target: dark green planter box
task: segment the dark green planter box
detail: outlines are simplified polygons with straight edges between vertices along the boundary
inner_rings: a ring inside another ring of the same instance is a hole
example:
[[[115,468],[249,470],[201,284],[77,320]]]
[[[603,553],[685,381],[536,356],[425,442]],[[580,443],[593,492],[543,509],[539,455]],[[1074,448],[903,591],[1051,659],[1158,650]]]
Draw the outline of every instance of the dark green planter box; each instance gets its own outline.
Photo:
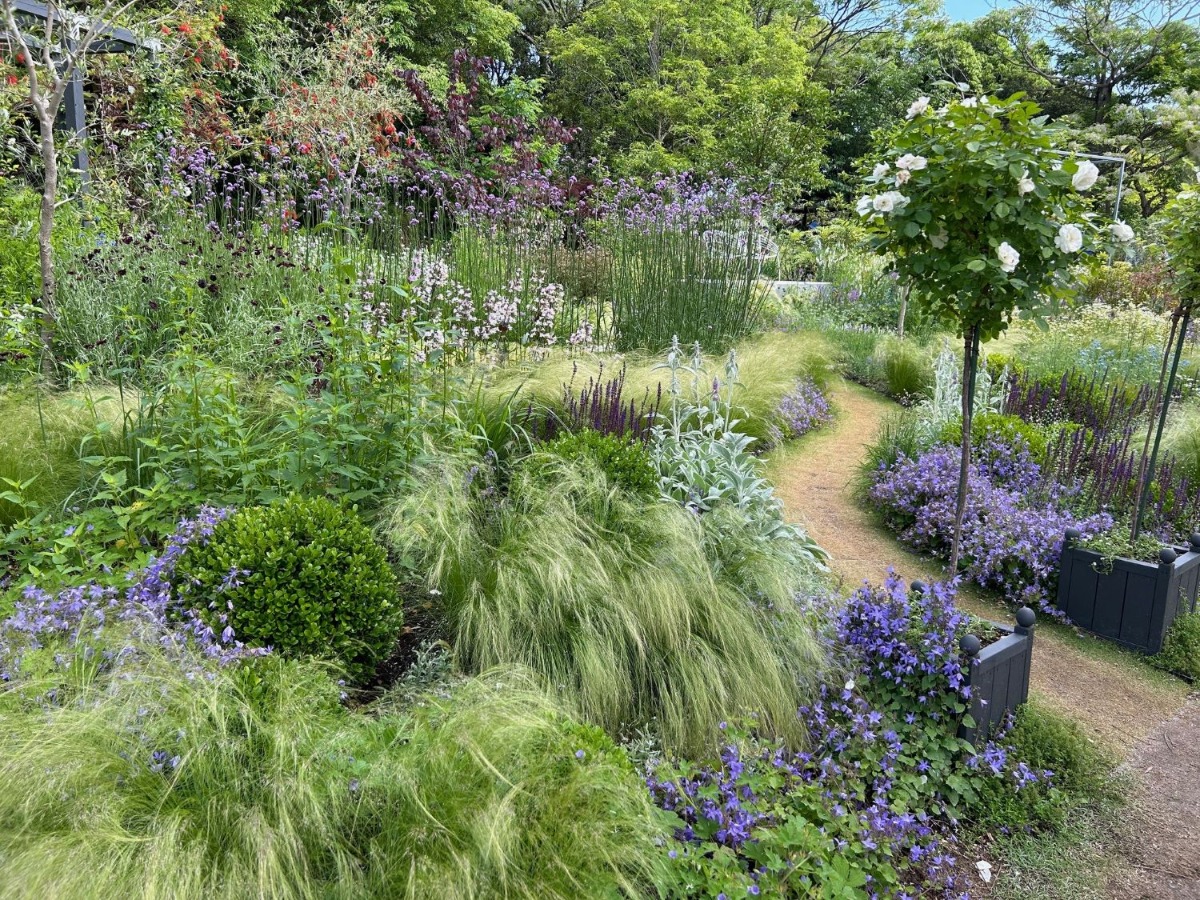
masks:
[[[1080,534],[1076,529],[1067,529],[1064,539],[1055,605],[1077,627],[1130,649],[1152,654],[1160,652],[1167,631],[1180,612],[1195,612],[1200,585],[1200,534],[1192,536],[1189,547],[1163,548],[1158,564],[1116,557],[1107,563],[1099,553],[1077,546]]]
[[[1036,614],[1027,606],[1017,611],[1015,627],[989,623],[1003,635],[985,646],[975,634],[964,635],[960,640],[967,683],[971,689],[969,712],[974,723],[973,727],[959,726],[959,736],[979,748],[1000,730],[1010,713],[1015,714],[1019,707],[1028,700]],[[912,590],[926,590],[923,582],[913,581]]]
[[[964,636],[959,644],[969,663],[967,680],[971,688],[970,714],[975,724],[970,728],[962,725],[959,735],[978,747],[982,745],[1000,729],[1010,713],[1014,713],[1028,699],[1032,658],[1035,615],[1032,609],[1025,607],[1017,612],[1015,628],[995,624],[1004,636],[983,647],[975,635]]]

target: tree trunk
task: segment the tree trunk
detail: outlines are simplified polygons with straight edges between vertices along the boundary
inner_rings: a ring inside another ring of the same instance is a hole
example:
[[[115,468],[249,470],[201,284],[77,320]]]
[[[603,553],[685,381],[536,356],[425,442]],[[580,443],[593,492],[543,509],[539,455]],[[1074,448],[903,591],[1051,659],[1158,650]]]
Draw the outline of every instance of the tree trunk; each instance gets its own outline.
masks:
[[[1131,536],[1135,537],[1140,533],[1142,520],[1147,502],[1150,482],[1153,478],[1169,408],[1171,398],[1185,340],[1191,312],[1191,304],[1184,306],[1176,338],[1176,345],[1156,427],[1153,446],[1141,487],[1139,500],[1131,526]]]
[[[900,290],[900,304],[897,333],[900,339],[904,339],[906,314],[908,302],[909,286],[905,285]]]
[[[1151,441],[1156,431],[1156,423],[1159,417],[1167,380],[1169,364],[1177,334],[1182,311],[1178,306],[1172,316],[1168,336],[1160,369],[1160,374],[1152,400],[1148,420],[1148,426],[1139,463],[1134,501],[1135,512],[1142,510],[1142,498],[1148,482],[1147,478]],[[1131,527],[1131,540],[1136,540],[1140,532],[1140,514],[1135,514]]]
[[[964,334],[964,355],[962,385],[962,426],[960,468],[949,571],[952,578],[957,574],[969,479],[973,404],[979,345],[978,325],[971,325]]]
[[[41,202],[38,240],[40,271],[42,283],[40,325],[41,355],[41,369],[43,377],[48,381],[54,381],[57,373],[53,346],[57,319],[55,263],[53,245],[53,232],[58,180],[58,168],[53,119],[45,110],[39,110],[40,150],[44,172],[44,179]]]

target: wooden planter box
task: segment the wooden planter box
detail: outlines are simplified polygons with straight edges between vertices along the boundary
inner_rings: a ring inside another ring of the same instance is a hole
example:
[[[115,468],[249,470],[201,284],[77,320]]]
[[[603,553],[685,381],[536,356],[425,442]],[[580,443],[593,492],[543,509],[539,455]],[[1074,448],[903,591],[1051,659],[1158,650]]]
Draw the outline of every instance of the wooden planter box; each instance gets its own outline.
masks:
[[[1081,532],[1072,528],[1065,533],[1060,564],[1058,589],[1055,604],[1075,626],[1128,648],[1151,654],[1161,651],[1166,632],[1180,612],[1195,612],[1200,586],[1200,534],[1193,535],[1189,547],[1163,548],[1158,564],[1117,557],[1107,562],[1099,553],[1077,546]]]
[[[1015,627],[991,623],[1003,636],[984,646],[978,635],[966,634],[960,640],[960,647],[965,658],[966,678],[971,690],[969,713],[974,722],[974,727],[960,726],[959,736],[977,747],[981,746],[1000,729],[1009,713],[1014,713],[1028,699],[1033,648],[1035,612],[1027,606],[1017,611]],[[924,583],[917,581],[912,584],[913,589],[924,590]]]

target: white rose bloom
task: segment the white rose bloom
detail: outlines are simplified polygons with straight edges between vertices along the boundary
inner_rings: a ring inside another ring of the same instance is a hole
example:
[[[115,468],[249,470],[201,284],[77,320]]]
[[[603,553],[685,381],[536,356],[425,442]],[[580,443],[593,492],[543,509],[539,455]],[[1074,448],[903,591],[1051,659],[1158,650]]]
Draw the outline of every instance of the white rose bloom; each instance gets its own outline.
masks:
[[[1079,165],[1075,173],[1072,178],[1072,184],[1075,189],[1081,191],[1085,191],[1094,185],[1098,177],[1099,172],[1097,167],[1090,161],[1084,160]]]
[[[860,216],[866,216],[872,211],[872,198],[868,196],[863,196],[857,201],[856,208],[857,211]]]
[[[1083,240],[1082,231],[1074,224],[1064,224],[1059,230],[1055,240],[1056,247],[1063,253],[1076,253],[1082,248]]]
[[[1129,225],[1123,222],[1116,222],[1109,226],[1110,232],[1116,240],[1124,243],[1131,242],[1134,238],[1134,231]]]
[[[873,170],[873,177],[878,178],[884,177],[890,170],[889,164],[885,163],[878,163]]]
[[[1035,190],[1035,184],[1026,169],[1017,185],[1018,192],[1022,196]]]
[[[930,102],[930,98],[926,96],[921,96],[911,104],[907,112],[906,118],[910,120],[924,113],[929,108]]]
[[[927,166],[927,158],[910,154],[905,154],[897,160],[896,164],[898,169],[917,171],[923,169]]]
[[[905,169],[901,169],[897,171],[895,178],[895,182],[897,186],[905,184],[911,177],[911,172]]]
[[[874,211],[884,213],[889,213],[893,211],[895,207],[894,192],[889,191],[875,196],[872,202]]]
[[[1020,259],[1020,255],[1018,251],[1006,242],[1002,242],[997,248],[996,252],[1001,264],[1001,270],[1007,273],[1012,273],[1016,269]]]
[[[966,97],[961,100],[961,105],[966,108],[974,108],[978,106],[978,98],[974,97]]]
[[[929,235],[929,240],[932,246],[936,249],[944,249],[948,243],[948,233],[943,225],[937,233]]]

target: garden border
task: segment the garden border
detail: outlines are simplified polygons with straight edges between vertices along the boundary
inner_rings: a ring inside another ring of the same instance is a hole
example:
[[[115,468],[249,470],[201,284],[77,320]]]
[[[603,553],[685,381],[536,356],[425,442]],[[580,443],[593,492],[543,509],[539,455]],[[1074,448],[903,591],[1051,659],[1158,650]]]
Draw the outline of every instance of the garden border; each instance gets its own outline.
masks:
[[[975,724],[969,728],[965,723],[959,728],[959,736],[978,747],[1002,729],[1010,713],[1015,714],[1018,708],[1028,700],[1033,647],[1035,612],[1027,606],[1017,611],[1015,627],[991,623],[1005,635],[983,648],[977,635],[967,634],[961,639],[960,646],[968,660],[966,680],[971,689],[969,713]]]

